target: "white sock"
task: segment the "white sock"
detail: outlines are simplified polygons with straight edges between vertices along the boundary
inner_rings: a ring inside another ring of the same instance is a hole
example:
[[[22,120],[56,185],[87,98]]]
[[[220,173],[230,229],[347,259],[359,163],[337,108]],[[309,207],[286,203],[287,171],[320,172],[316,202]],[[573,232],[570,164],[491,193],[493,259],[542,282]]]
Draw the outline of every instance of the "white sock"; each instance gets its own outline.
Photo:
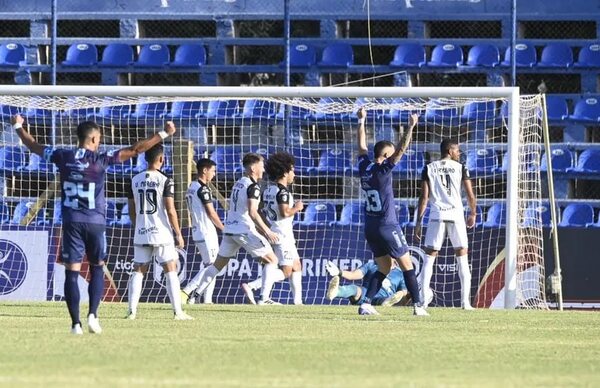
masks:
[[[200,295],[205,291],[208,286],[212,283],[219,272],[213,264],[209,266],[204,270],[200,280],[199,283],[198,287],[196,289],[196,293]]]
[[[180,288],[180,284],[178,276],[176,271],[170,271],[165,274],[166,280],[167,291],[175,314],[178,314],[182,312],[181,301]]]
[[[302,273],[303,272],[300,271],[296,272],[292,272],[292,273],[289,280],[290,283],[290,287],[292,291],[294,302],[294,304],[301,304],[302,302]]]
[[[468,261],[468,255],[461,256],[456,257],[458,265],[459,276],[461,285],[461,302],[462,306],[470,306],[470,298],[471,278],[471,274]]]
[[[275,279],[283,275],[282,271],[277,268],[277,264],[265,264],[263,267],[262,279],[261,296],[261,300],[264,301],[270,299],[270,295],[272,290]],[[278,274],[280,271],[281,275]]]
[[[129,283],[128,291],[128,295],[129,311],[135,314],[137,313],[137,309],[141,295],[143,282],[144,274],[140,272],[135,271],[131,273]]]
[[[212,303],[213,294],[215,287],[216,283],[216,279],[213,279],[213,280],[206,288],[204,292],[204,303]]]
[[[433,269],[435,260],[435,256],[425,255],[423,265],[420,276],[421,277],[420,281],[421,287],[421,297],[423,305],[425,308],[428,304],[426,298],[425,291],[430,288],[431,279],[433,274]]]
[[[186,294],[191,296],[191,293],[198,288],[199,285],[203,275],[206,270],[207,266],[205,268],[203,264],[201,269],[196,275],[186,286],[183,290]]]
[[[248,283],[249,287],[253,290],[256,290],[261,288],[263,283],[262,280],[263,276],[261,276],[256,279],[255,280]],[[282,270],[280,269],[276,269],[273,281],[273,283],[278,282],[285,280],[285,276]]]

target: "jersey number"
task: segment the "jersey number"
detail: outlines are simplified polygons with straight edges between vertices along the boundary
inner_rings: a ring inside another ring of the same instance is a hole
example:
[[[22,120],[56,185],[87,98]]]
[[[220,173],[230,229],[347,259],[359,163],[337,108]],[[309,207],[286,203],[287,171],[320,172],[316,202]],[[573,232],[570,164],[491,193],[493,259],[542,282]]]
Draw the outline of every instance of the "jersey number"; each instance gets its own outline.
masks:
[[[378,212],[382,211],[382,205],[379,192],[376,190],[366,190],[366,211],[369,212]]]
[[[275,204],[273,201],[268,201],[264,202],[265,206],[264,205],[263,211],[269,221],[276,221],[277,219],[277,214],[275,210],[273,208]]]
[[[232,193],[233,207],[234,212],[235,211],[237,211],[237,203],[238,201],[239,189],[235,188],[234,189]]]
[[[65,195],[64,206],[74,209],[79,209],[79,201],[87,201],[86,209],[95,209],[95,183],[91,182],[87,184],[87,189],[86,184],[82,183],[76,183],[67,181],[63,181],[63,188]]]
[[[445,174],[447,175],[441,177],[442,179],[442,184],[445,188],[448,196],[451,196],[451,178],[449,174]],[[445,182],[444,180],[445,178]]]
[[[157,201],[158,197],[157,193],[155,189],[149,189],[145,190],[142,189],[138,190],[140,205],[140,209],[139,214],[153,214],[157,212]]]

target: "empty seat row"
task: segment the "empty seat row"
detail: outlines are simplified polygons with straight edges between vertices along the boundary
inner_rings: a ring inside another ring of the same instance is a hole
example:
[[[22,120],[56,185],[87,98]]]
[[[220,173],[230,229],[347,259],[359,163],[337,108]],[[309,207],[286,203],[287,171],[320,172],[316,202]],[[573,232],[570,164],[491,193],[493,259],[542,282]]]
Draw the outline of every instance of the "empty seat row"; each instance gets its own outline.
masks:
[[[548,119],[555,121],[567,120],[584,123],[600,123],[600,96],[586,96],[574,102],[574,106],[572,114],[569,111],[569,107],[567,99],[561,96],[549,95],[546,99]]]

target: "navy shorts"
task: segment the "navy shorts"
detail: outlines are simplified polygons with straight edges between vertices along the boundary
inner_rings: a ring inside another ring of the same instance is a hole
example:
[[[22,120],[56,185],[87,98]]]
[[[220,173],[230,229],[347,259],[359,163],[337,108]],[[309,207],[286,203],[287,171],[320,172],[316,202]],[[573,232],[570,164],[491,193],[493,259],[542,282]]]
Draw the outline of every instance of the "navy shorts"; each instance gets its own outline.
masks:
[[[380,226],[365,225],[365,237],[373,253],[374,257],[379,257],[387,255],[391,256],[393,258],[400,258],[408,252],[408,248],[406,240],[401,229],[398,225],[378,225]]]
[[[61,254],[61,261],[68,264],[75,263],[81,263],[85,253],[90,263],[95,264],[104,260],[106,256],[106,227],[102,224],[96,224],[76,222],[72,222],[67,224],[63,224],[62,230],[63,232]]]

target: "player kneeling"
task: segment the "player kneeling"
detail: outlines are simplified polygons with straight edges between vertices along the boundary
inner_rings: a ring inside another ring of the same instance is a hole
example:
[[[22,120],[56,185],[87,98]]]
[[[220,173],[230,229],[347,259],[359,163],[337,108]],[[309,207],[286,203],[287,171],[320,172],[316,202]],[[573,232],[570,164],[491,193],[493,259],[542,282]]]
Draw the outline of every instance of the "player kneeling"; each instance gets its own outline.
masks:
[[[326,265],[326,269],[332,278],[329,284],[326,296],[331,301],[335,298],[342,298],[349,299],[351,304],[356,305],[360,305],[365,302],[368,287],[373,277],[379,270],[376,263],[370,261],[353,271],[346,271],[340,270],[333,262],[328,261]],[[381,287],[371,301],[372,305],[392,306],[397,304],[406,305],[408,304],[410,297],[408,293],[403,274],[399,267],[395,265],[383,281]],[[362,280],[362,286],[350,285],[340,286],[340,277],[349,280]]]
[[[132,179],[129,195],[129,211],[134,229],[134,270],[131,275],[128,288],[129,304],[129,312],[127,318],[135,320],[142,289],[143,277],[153,259],[162,265],[165,274],[167,291],[173,308],[175,320],[186,320],[193,319],[181,309],[180,286],[177,270],[178,255],[173,238],[173,230],[175,234],[177,248],[184,248],[184,243],[179,225],[174,203],[174,182],[160,171],[164,161],[163,147],[159,144],[146,151],[145,155],[148,165],[147,170],[136,175]]]

